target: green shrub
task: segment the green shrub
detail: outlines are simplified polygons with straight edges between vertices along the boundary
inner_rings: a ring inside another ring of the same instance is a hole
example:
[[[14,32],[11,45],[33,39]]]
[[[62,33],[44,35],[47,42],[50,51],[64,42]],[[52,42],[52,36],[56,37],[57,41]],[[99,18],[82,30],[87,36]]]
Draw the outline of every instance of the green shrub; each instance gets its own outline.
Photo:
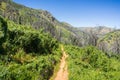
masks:
[[[81,48],[73,46],[69,46],[69,45],[65,47],[65,49],[69,56],[68,59],[68,66],[69,76],[69,80],[119,80],[120,78],[118,75],[120,75],[119,70],[120,72],[120,67],[119,69],[120,64],[119,60],[116,58],[110,58],[101,51],[96,48],[97,47],[89,46]]]
[[[7,28],[7,24],[5,20],[0,16],[0,53],[5,53],[4,48],[3,49],[2,45],[5,41],[6,40]]]
[[[59,44],[56,39],[52,38],[48,33],[43,33],[43,31],[42,30],[38,30],[38,31],[30,27],[16,24],[15,23],[8,20],[4,20],[4,19],[0,17],[0,54],[0,80],[48,80],[53,73],[54,67],[60,60],[61,54]],[[2,51],[4,50],[5,52]],[[6,51],[6,55],[5,53]],[[4,54],[1,54],[2,53]]]

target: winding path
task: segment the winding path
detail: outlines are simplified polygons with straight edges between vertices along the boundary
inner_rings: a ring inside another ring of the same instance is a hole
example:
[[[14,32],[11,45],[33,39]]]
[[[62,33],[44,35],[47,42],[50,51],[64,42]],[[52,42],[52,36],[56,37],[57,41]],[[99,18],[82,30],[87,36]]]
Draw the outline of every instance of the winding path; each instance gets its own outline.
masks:
[[[68,56],[64,50],[63,45],[61,48],[63,53],[62,60],[61,58],[60,68],[58,72],[57,73],[57,77],[56,75],[55,80],[68,80],[68,72],[67,68],[66,59]]]

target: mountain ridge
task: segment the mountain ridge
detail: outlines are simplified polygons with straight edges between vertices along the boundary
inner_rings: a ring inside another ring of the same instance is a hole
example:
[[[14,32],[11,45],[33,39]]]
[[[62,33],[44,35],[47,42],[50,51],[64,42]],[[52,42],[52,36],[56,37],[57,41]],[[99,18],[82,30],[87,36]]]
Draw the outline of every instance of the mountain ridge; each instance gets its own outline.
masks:
[[[65,44],[70,44],[80,46],[93,45],[97,45],[92,43],[97,41],[91,41],[91,39],[93,36],[92,37],[91,32],[96,34],[94,36],[98,35],[97,36],[95,40],[101,36],[105,35],[105,34],[110,32],[113,31],[109,28],[104,27],[100,26],[100,27],[99,26],[94,28],[78,28],[71,25],[69,23],[63,22],[58,21],[51,13],[45,10],[40,9],[36,9],[30,8],[20,4],[13,2],[15,1],[9,0],[0,0],[0,7],[1,5],[0,10],[0,15],[3,16],[3,17],[13,21],[18,24],[22,25],[26,25],[31,26],[37,30],[42,29],[43,29],[44,32],[52,34],[50,35],[55,38],[59,41]],[[97,28],[101,28],[103,30],[97,29]],[[105,32],[104,33],[104,34],[101,33]],[[107,33],[106,31],[107,29]]]
[[[84,36],[79,34],[78,36],[78,33],[74,33],[77,32],[72,30],[73,28],[73,26],[71,30],[71,25],[70,25],[60,22],[47,11],[45,10],[38,10],[26,7],[18,4],[10,0],[10,2],[6,2],[7,0],[5,1],[1,0],[0,3],[1,1],[0,7],[1,5],[0,12],[1,12],[0,15],[4,16],[3,17],[13,21],[16,23],[22,25],[20,24],[25,25],[29,25],[36,29],[43,29],[44,31],[49,33],[55,38],[59,41],[66,44],[74,44],[79,46],[84,45],[83,42],[81,42],[79,41],[81,36],[83,37]],[[81,31],[77,31],[80,33],[87,35],[88,34],[86,34]]]

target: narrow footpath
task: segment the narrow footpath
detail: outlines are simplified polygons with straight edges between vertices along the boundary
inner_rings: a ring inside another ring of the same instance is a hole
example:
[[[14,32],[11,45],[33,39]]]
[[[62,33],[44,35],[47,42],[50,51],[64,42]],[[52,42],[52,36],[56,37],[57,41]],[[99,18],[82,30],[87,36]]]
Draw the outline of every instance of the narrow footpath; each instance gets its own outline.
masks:
[[[68,73],[67,66],[66,59],[68,56],[64,50],[64,49],[65,48],[61,47],[63,54],[62,59],[61,57],[60,67],[59,71],[58,71],[56,76],[54,80],[68,80]]]

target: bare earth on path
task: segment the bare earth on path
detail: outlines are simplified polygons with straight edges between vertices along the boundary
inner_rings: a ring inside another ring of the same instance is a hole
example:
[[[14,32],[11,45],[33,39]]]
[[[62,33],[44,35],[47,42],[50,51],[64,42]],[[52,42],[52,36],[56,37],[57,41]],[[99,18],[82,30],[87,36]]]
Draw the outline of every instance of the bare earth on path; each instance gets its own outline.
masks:
[[[55,78],[55,80],[68,80],[68,72],[67,68],[66,59],[68,56],[65,52],[63,46],[62,49],[63,55],[61,60],[59,72],[58,70],[57,75]]]

